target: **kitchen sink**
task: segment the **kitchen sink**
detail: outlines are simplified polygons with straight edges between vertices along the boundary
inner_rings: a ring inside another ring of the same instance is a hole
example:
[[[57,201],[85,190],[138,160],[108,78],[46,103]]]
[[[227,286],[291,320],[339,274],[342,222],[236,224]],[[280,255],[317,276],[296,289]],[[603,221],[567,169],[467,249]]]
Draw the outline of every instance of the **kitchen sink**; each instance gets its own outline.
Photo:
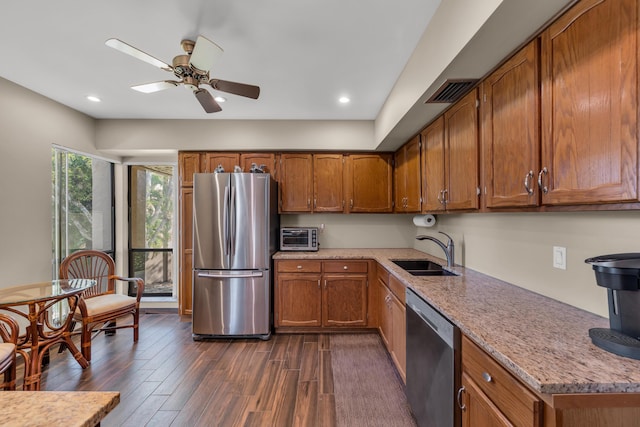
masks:
[[[428,260],[421,260],[393,260],[391,261],[409,273],[415,276],[457,276],[458,274],[452,272],[444,269],[441,265]]]

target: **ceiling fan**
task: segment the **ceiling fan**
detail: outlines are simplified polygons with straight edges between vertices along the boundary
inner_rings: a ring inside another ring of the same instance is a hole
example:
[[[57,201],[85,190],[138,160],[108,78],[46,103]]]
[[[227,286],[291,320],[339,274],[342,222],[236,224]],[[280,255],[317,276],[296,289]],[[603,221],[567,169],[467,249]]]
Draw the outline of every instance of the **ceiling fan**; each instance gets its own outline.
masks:
[[[104,43],[108,46],[162,69],[173,73],[178,80],[167,80],[132,86],[132,89],[145,93],[151,93],[182,85],[193,91],[196,98],[207,113],[213,113],[223,110],[210,93],[200,85],[208,85],[217,90],[254,99],[259,98],[260,88],[256,86],[224,80],[210,78],[209,73],[216,60],[222,55],[223,51],[218,45],[202,36],[198,36],[195,42],[191,40],[182,40],[181,46],[186,53],[174,57],[171,65],[167,64],[144,52],[116,38],[109,39]]]

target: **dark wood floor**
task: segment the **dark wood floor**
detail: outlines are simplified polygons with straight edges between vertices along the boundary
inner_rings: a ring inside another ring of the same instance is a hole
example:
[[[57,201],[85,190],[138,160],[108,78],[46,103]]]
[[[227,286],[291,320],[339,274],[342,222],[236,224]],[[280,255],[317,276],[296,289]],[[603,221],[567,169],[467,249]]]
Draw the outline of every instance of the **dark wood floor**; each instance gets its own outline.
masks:
[[[52,354],[50,363],[43,375],[43,390],[121,391],[121,402],[102,422],[102,427],[117,426],[216,425],[227,426],[336,426],[336,405],[328,335],[319,334],[297,335],[275,335],[270,341],[250,340],[231,340],[196,342],[192,341],[190,318],[180,318],[177,314],[148,313],[141,316],[140,339],[134,346],[131,330],[120,330],[115,337],[97,336],[93,344],[93,359],[88,369],[82,370],[69,353]]]

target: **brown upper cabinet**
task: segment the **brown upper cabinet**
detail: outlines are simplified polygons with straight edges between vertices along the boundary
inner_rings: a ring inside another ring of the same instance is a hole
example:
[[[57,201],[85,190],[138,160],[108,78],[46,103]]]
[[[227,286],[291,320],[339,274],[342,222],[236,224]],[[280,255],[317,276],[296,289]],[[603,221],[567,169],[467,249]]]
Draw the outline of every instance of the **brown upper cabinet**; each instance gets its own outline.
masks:
[[[199,173],[201,170],[201,158],[200,153],[194,152],[180,152],[178,157],[179,173],[179,183],[180,187],[192,187],[193,183],[193,177],[194,173]]]
[[[312,154],[298,153],[286,153],[280,155],[280,213],[297,213],[312,212],[313,180],[313,159]]]
[[[413,212],[420,212],[422,199],[421,187],[420,138],[419,134],[410,141],[401,147],[394,155],[395,163],[394,171],[395,173],[395,211],[404,213]]]
[[[542,153],[540,180],[542,191],[542,203],[546,205],[567,205],[638,201],[638,0],[583,0],[574,6],[541,34],[541,125]]]
[[[478,197],[479,193],[478,178],[478,90],[474,89],[457,102],[440,117],[422,132],[423,143],[423,175],[425,192],[423,212],[435,212],[445,210],[470,210],[479,208]]]
[[[484,205],[488,208],[519,207],[537,206],[539,202],[539,191],[536,179],[540,169],[539,109],[538,40],[536,39],[503,64],[481,84],[481,139],[483,171],[483,185]]]
[[[314,195],[313,208],[314,212],[343,212],[345,205],[344,178],[344,154],[313,154],[313,178]]]
[[[451,107],[444,115],[445,141],[445,176],[448,182],[443,195],[447,210],[464,210],[475,209],[479,208],[478,157],[478,90],[474,89]]]
[[[445,159],[444,117],[440,116],[426,128],[421,132],[422,148],[423,200],[423,212],[436,212],[445,210],[445,206],[443,196],[443,192],[446,186],[444,169]]]
[[[346,212],[388,213],[393,211],[393,173],[392,158],[393,154],[388,153],[372,154],[349,154],[347,160],[348,169],[347,182],[348,201]]]
[[[277,161],[275,153],[241,153],[239,157],[239,164],[244,172],[250,172],[252,164],[254,164],[265,172],[270,173],[273,179],[277,181],[278,180],[277,171]]]
[[[224,172],[234,172],[234,167],[240,165],[240,153],[222,152],[208,152],[204,154],[205,172],[213,173],[219,165],[224,169]]]

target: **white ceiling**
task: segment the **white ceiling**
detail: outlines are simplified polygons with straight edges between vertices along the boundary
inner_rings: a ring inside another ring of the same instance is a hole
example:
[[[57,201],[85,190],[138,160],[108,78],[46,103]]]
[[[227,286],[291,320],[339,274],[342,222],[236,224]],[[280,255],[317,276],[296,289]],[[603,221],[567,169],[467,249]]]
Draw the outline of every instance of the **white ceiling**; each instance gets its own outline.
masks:
[[[440,2],[436,0],[186,0],[20,0],[4,3],[0,17],[0,76],[95,118],[220,119],[312,119],[371,120],[375,119]],[[225,52],[211,72],[211,77],[258,85],[262,91],[258,100],[223,94],[227,99],[219,113],[206,114],[190,92],[180,87],[145,95],[130,89],[131,85],[169,79],[174,76],[104,45],[108,38],[118,38],[168,63],[175,55],[183,53],[179,42],[184,38],[194,39],[200,33],[222,47]],[[353,100],[347,106],[336,102],[340,95],[348,95]],[[96,95],[103,100],[97,104],[86,100],[86,95]]]

